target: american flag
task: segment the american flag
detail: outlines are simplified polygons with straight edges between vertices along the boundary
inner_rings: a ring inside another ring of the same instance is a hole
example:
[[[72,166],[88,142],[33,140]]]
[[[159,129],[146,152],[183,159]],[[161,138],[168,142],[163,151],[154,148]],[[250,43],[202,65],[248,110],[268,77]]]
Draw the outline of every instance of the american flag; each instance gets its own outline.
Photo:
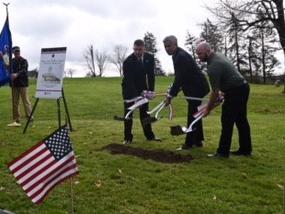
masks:
[[[33,203],[39,204],[43,201],[45,197],[52,188],[59,183],[77,174],[78,170],[73,149],[72,148],[67,127],[63,126],[24,153],[8,164],[9,169],[15,177],[19,185],[21,186]]]

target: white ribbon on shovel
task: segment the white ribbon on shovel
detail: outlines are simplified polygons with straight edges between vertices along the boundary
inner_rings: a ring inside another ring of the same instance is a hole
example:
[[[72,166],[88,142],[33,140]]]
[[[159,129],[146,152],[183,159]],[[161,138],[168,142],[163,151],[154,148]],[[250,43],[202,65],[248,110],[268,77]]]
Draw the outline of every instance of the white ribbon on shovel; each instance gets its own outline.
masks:
[[[162,109],[166,107],[166,103],[163,101],[160,103],[150,111],[146,112],[150,115],[154,113],[155,113],[155,114],[154,118],[156,122],[158,120],[162,117],[159,117],[159,113],[163,110]],[[169,111],[168,118],[171,120],[173,116],[173,112],[172,105],[170,104],[167,106],[169,107]]]
[[[132,99],[132,101],[127,102],[127,100],[125,100],[126,103],[135,102],[135,103],[127,109],[129,110],[125,117],[125,119],[128,119],[126,120],[130,119],[129,117],[131,113],[133,113],[135,110],[136,109],[141,106],[149,102],[149,100],[147,98],[143,97],[138,97],[134,102],[134,99]]]
[[[195,119],[189,126],[188,128],[184,127],[181,127],[183,132],[186,133],[192,132],[194,129],[192,128],[194,125],[195,124],[201,119],[202,119],[205,114],[207,108],[207,104],[202,104],[204,105],[200,105],[198,108],[198,110],[193,116]]]
[[[193,115],[193,116],[195,119],[189,126],[188,128],[184,127],[182,127],[182,131],[185,133],[188,133],[194,131],[193,127],[198,121],[204,117],[207,109],[207,103],[205,104],[201,104],[203,105],[198,106],[198,111],[194,114]],[[223,103],[223,96],[219,96],[216,101],[214,105],[214,107],[218,106],[222,101]],[[201,99],[206,100],[206,99],[201,98]]]
[[[186,134],[195,130],[195,128],[193,128],[194,125],[205,116],[207,108],[208,103],[206,103],[199,106],[198,105],[198,110],[197,112],[193,114],[193,116],[195,119],[195,120],[191,122],[191,123],[188,127],[174,126],[171,127],[171,134],[174,135]],[[219,96],[216,101],[214,105],[214,107],[218,106],[223,100],[223,96]],[[207,98],[188,97],[186,97],[186,98],[186,99],[197,100],[204,101],[202,100],[207,100]]]

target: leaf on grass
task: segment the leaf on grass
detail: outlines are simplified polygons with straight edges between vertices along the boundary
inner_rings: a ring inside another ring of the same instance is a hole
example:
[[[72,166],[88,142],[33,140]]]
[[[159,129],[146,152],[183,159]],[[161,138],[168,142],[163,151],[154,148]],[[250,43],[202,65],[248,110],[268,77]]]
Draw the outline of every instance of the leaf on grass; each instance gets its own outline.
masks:
[[[246,179],[247,177],[248,179],[248,177],[246,173],[242,173],[242,177]]]
[[[122,170],[120,169],[118,169],[118,171],[121,175],[122,174]]]
[[[101,180],[97,180],[95,183],[96,187],[99,188],[103,185],[102,184]]]
[[[284,187],[285,186],[281,184],[277,184],[277,185],[281,190],[285,190]]]

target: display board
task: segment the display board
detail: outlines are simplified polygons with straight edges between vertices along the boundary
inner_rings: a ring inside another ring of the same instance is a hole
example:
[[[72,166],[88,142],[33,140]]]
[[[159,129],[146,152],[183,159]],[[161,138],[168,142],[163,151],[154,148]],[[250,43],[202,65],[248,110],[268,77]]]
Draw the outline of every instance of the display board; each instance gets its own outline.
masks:
[[[39,71],[37,81],[36,93],[35,98],[53,99],[58,99],[62,97],[63,78],[64,74],[64,68],[66,56],[66,47],[57,47],[53,48],[41,48],[41,54]]]

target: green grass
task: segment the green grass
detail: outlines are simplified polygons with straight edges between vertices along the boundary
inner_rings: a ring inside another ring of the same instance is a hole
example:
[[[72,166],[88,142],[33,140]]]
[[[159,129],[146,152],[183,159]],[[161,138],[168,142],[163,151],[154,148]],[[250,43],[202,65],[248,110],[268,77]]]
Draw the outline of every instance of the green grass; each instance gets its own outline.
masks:
[[[123,111],[122,104],[120,78],[100,78],[96,79],[66,79],[63,84],[74,130],[71,135],[79,166],[80,174],[73,179],[75,213],[199,213],[283,213],[283,191],[277,186],[285,183],[285,166],[284,162],[285,140],[285,95],[281,93],[281,89],[273,86],[252,85],[250,97],[248,115],[251,127],[253,146],[253,157],[232,157],[228,159],[208,159],[207,154],[216,151],[220,133],[220,111],[219,107],[204,120],[205,138],[205,147],[201,149],[194,149],[190,151],[176,152],[175,150],[184,140],[184,136],[174,137],[169,134],[169,126],[179,124],[183,125],[186,121],[186,101],[178,98],[174,100],[175,112],[175,118],[171,121],[164,119],[154,124],[153,128],[156,135],[163,138],[163,143],[151,143],[146,141],[142,133],[137,113],[134,125],[134,144],[130,147],[143,149],[149,151],[160,149],[166,152],[173,151],[177,154],[190,155],[195,159],[189,162],[170,164],[162,163],[151,160],[144,160],[138,157],[129,155],[115,155],[101,148],[113,143],[121,144],[123,137],[123,124],[112,119],[115,114],[122,115]],[[29,128],[26,134],[22,134],[23,128],[10,128],[6,126],[11,120],[11,100],[9,87],[2,87],[0,91],[0,207],[17,213],[49,213],[53,214],[69,213],[71,207],[70,196],[70,182],[68,181],[56,187],[50,194],[46,201],[41,206],[33,205],[24,193],[8,170],[6,164],[57,128],[57,119],[56,100],[40,100],[36,110],[34,126]],[[157,91],[163,92],[171,82],[172,78],[157,78]],[[239,145],[236,130],[233,137],[232,149],[236,149]],[[35,93],[35,83],[31,82],[30,89],[31,98]],[[151,107],[161,101],[162,97],[152,102]]]

